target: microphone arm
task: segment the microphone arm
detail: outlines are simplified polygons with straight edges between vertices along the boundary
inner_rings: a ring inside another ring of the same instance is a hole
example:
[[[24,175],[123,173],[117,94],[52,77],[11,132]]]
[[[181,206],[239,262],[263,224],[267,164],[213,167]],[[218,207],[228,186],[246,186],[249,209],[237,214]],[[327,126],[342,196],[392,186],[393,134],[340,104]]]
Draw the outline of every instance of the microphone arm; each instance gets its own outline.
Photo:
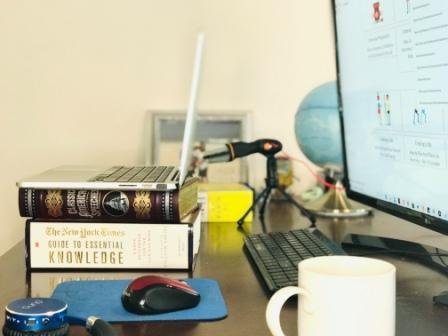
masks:
[[[234,142],[226,144],[224,147],[205,153],[204,159],[211,163],[223,162],[227,162],[232,161],[237,158],[244,157],[255,153],[259,153],[265,156],[272,156],[282,150],[282,145],[279,141],[272,139],[261,139],[251,142]]]

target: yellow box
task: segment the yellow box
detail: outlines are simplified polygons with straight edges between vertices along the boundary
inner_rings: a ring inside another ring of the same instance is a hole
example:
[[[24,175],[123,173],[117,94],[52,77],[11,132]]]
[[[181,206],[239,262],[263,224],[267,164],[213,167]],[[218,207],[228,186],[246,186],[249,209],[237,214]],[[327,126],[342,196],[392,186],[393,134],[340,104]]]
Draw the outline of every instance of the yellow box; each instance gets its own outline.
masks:
[[[202,218],[203,221],[212,222],[237,222],[251,206],[253,201],[253,190],[242,184],[235,183],[227,184],[205,183],[200,183],[198,190],[198,200],[201,204]],[[250,212],[245,219],[245,222],[249,222],[253,220],[253,212]]]

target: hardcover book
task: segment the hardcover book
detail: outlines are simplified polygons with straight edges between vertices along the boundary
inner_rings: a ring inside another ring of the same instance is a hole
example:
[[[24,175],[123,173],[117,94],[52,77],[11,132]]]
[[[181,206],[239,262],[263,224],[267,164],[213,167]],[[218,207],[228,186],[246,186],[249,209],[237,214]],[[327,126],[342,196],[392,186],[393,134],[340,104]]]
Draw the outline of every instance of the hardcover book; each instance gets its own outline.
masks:
[[[201,220],[199,210],[191,214],[181,223],[156,223],[67,221],[27,220],[25,236],[26,252],[26,262],[28,270],[72,270],[103,269],[131,270],[154,269],[193,269],[194,261],[199,249]]]
[[[182,218],[196,209],[198,205],[197,199],[198,181],[195,177],[187,180],[179,190],[167,191],[152,191],[96,190],[52,190],[19,188],[19,208],[20,216],[36,218],[64,220],[72,219],[119,220],[126,220],[160,223],[179,223]]]

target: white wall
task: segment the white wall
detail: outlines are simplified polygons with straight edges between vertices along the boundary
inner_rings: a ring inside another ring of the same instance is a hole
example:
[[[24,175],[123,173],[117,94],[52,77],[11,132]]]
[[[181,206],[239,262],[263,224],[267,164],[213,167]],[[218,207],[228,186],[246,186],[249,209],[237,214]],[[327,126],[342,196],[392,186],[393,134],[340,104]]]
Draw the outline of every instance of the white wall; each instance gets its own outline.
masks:
[[[252,110],[254,115],[253,138],[272,137],[281,140],[289,154],[300,156],[293,130],[294,114],[303,96],[315,86],[335,77],[330,1],[282,0],[238,0],[215,1],[211,0],[69,1],[54,0],[30,1],[21,0],[9,1],[0,0],[0,152],[2,165],[0,177],[0,255],[23,238],[24,220],[18,216],[16,180],[55,165],[73,163],[84,164],[143,163],[144,112],[149,109],[162,110],[184,109],[187,104],[196,32],[205,31],[207,41],[199,108],[206,110],[219,109]],[[255,179],[258,186],[262,186],[265,173],[264,158],[252,159]],[[297,164],[296,173],[303,181],[294,188],[298,192],[313,182],[309,173]]]

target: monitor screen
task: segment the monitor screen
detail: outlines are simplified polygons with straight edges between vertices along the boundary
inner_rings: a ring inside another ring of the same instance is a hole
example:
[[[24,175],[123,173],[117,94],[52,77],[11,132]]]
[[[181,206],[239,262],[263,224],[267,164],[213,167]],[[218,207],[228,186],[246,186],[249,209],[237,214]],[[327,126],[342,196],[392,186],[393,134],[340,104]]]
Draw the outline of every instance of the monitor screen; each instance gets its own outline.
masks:
[[[448,233],[448,0],[334,0],[335,25],[338,67],[338,85],[340,96],[345,163],[345,184],[350,197],[443,233]]]

